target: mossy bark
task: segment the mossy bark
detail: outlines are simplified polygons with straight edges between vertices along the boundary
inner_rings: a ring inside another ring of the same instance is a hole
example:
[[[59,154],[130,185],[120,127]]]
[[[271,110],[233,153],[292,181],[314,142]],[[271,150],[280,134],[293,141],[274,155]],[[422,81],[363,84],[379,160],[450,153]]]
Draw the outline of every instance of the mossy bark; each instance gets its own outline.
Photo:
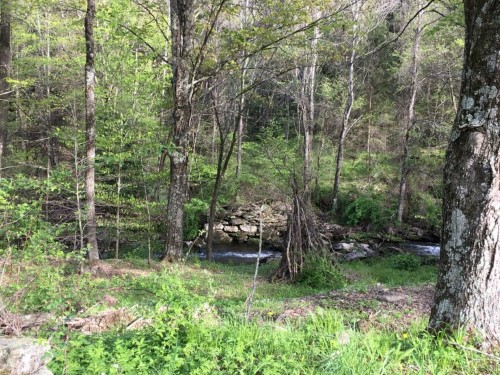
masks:
[[[479,1],[465,0],[466,32],[465,56],[461,94],[461,103],[452,131],[446,157],[442,239],[440,269],[434,306],[431,313],[429,328],[435,330],[460,327],[478,332],[483,336],[485,343],[494,344],[500,343],[500,222],[500,115],[498,111],[500,80],[500,3],[496,0],[485,0]]]
[[[188,182],[188,165],[189,135],[192,119],[192,99],[194,94],[193,69],[190,62],[194,33],[194,2],[190,0],[170,0],[170,29],[172,37],[172,66],[173,70],[172,87],[172,94],[174,103],[173,112],[172,142],[168,154],[170,161],[170,180],[166,218],[167,226],[163,259],[171,261],[178,260],[182,256],[184,207],[187,196]]]

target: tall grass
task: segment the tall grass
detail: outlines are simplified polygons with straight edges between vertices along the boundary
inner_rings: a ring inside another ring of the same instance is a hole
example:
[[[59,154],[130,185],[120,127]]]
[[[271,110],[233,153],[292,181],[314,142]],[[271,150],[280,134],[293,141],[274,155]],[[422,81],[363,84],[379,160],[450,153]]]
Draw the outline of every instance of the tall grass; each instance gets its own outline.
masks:
[[[60,331],[55,335],[51,332],[55,358],[49,364],[55,374],[319,374],[469,374],[492,373],[496,365],[488,358],[467,349],[463,333],[450,338],[434,337],[425,332],[425,316],[410,325],[394,332],[394,324],[361,328],[350,318],[352,312],[335,308],[315,308],[298,318],[276,319],[286,309],[304,307],[299,300],[295,305],[287,297],[296,296],[297,289],[313,294],[314,289],[301,289],[300,285],[269,284],[261,278],[257,291],[253,317],[249,322],[245,318],[243,304],[251,276],[251,266],[236,267],[200,264],[195,267],[179,267],[130,280],[131,290],[148,289],[149,300],[137,299],[141,304],[139,311],[152,320],[149,326],[139,330],[122,330],[86,336],[78,333]],[[369,274],[368,269],[377,266],[374,262],[365,266],[365,275]],[[363,264],[354,266],[361,273]],[[450,341],[456,342],[461,345],[450,345]],[[134,301],[130,294],[128,302]],[[232,281],[233,288],[228,288]]]

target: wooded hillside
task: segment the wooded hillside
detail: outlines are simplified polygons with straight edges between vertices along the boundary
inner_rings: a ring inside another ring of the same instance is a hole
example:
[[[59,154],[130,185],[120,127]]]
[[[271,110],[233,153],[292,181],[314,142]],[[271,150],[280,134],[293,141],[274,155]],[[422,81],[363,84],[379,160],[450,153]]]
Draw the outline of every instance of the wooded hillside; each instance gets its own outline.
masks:
[[[186,1],[173,10],[164,1],[97,1],[93,33],[95,44],[95,205],[98,245],[101,256],[119,255],[123,246],[147,249],[177,257],[181,241],[192,239],[221,205],[288,200],[293,177],[327,221],[379,230],[399,222],[437,230],[440,224],[441,174],[448,133],[457,107],[463,40],[462,4],[455,0],[434,2],[389,0],[348,2],[300,1]],[[29,253],[42,246],[85,249],[88,226],[84,179],[88,166],[85,132],[85,5],[80,1],[2,1],[0,48],[2,97],[0,105],[2,247]]]

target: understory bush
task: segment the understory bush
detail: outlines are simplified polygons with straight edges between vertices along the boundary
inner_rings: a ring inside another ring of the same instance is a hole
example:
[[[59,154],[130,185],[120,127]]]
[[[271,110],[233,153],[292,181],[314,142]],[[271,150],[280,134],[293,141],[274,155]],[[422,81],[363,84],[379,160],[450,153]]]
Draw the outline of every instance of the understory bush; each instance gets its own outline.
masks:
[[[65,232],[67,225],[61,224],[56,226],[46,220],[42,205],[44,195],[56,187],[46,180],[45,187],[36,180],[19,175],[14,177],[0,179],[0,215],[3,219],[0,223],[0,257],[13,257],[17,259],[36,260],[41,260],[48,256],[58,256],[62,254],[63,246],[58,240],[59,235]]]
[[[399,270],[414,271],[422,266],[422,257],[412,254],[399,254],[391,257],[391,266],[394,268]]]
[[[394,214],[393,210],[387,207],[385,200],[381,197],[374,195],[360,195],[346,205],[345,209],[342,212],[342,222],[347,225],[352,225],[369,224],[375,227],[382,227],[390,221]]]
[[[207,211],[209,206],[207,202],[199,199],[194,198],[185,204],[184,211],[184,239],[189,240],[196,238],[203,223],[207,215]]]
[[[305,254],[303,269],[299,275],[297,282],[311,287],[323,289],[324,288],[329,288],[338,289],[344,287],[346,284],[346,278],[335,264],[334,261],[329,254],[313,253]]]

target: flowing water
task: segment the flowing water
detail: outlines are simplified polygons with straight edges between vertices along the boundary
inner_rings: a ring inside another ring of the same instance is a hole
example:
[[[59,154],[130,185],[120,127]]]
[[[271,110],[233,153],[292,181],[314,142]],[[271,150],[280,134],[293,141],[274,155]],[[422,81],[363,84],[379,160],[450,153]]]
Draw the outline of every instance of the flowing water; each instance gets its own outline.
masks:
[[[440,247],[438,243],[414,242],[405,242],[394,245],[405,252],[406,252],[421,256],[433,256],[438,257],[440,252]]]
[[[225,263],[254,263],[258,256],[258,245],[246,243],[223,243],[219,244],[214,244],[214,248],[213,255],[214,261]],[[261,253],[261,259],[270,257],[277,258],[281,258],[281,253],[278,251],[272,250],[268,248],[264,248]],[[202,248],[199,254],[199,258],[203,260],[206,259],[206,249]]]
[[[235,263],[239,264],[244,263],[255,263],[258,255],[258,245],[246,243],[222,243],[220,244],[214,244],[214,250],[213,255],[214,261],[225,263]],[[440,249],[437,243],[416,242],[408,241],[409,242],[395,243],[387,243],[382,246],[386,248],[392,248],[390,247],[401,249],[403,252],[410,253],[421,256],[433,256],[438,257]],[[261,254],[261,260],[270,257],[277,259],[281,258],[281,252],[273,250],[264,247]],[[206,258],[205,248],[202,248],[198,255],[200,259],[205,260]]]

